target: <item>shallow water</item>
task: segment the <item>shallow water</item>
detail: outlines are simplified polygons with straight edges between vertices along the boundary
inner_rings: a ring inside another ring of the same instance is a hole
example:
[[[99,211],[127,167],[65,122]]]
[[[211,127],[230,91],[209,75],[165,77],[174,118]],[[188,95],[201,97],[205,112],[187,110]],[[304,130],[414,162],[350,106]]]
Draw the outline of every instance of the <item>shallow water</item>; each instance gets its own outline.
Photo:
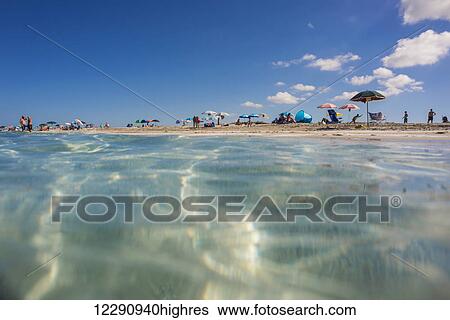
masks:
[[[0,298],[77,299],[116,299],[127,298],[160,299],[296,298],[383,299],[399,298],[450,299],[450,143],[425,141],[380,142],[290,138],[234,137],[153,137],[114,135],[24,135],[7,133],[0,136]],[[296,223],[190,223],[155,224],[145,220],[138,212],[134,223],[124,224],[122,214],[107,224],[89,224],[76,218],[75,214],[64,214],[61,223],[50,223],[50,197],[63,194],[95,194],[170,195],[181,198],[191,195],[243,194],[248,196],[247,204],[254,204],[261,195],[270,195],[283,210],[289,194],[315,195],[323,199],[337,194],[400,195],[403,200],[402,207],[392,211],[390,223],[312,223],[300,218]]]

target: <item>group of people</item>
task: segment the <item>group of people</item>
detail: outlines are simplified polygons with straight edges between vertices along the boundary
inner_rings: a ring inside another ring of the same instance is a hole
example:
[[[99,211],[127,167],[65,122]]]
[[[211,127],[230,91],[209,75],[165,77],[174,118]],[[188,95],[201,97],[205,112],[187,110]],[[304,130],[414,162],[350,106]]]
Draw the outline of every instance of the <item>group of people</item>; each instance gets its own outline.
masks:
[[[30,133],[33,129],[33,125],[32,118],[33,117],[29,116],[22,115],[19,121],[19,124],[22,131],[28,130]]]
[[[193,116],[192,120],[193,124],[194,129],[195,128],[199,128],[200,126],[200,124],[201,120],[199,116]]]
[[[295,123],[295,120],[292,114],[291,113],[285,114],[286,113],[281,113],[279,117],[275,119],[272,123],[277,124],[284,124]]]
[[[433,109],[430,109],[428,113],[427,124],[433,123],[434,121],[434,117],[436,116],[436,112],[433,111]],[[409,116],[407,111],[404,111],[404,115],[402,119],[403,119],[403,123],[406,124],[408,123],[408,118]],[[443,116],[442,118],[442,122],[444,123],[448,123],[448,119],[447,116]]]

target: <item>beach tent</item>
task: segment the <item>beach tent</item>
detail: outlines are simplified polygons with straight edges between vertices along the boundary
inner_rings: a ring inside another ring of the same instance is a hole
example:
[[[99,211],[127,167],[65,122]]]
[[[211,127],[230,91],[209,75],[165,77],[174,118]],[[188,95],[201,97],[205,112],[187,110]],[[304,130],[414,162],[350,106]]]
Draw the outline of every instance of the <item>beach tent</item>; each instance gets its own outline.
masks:
[[[300,110],[296,115],[295,117],[295,121],[298,123],[311,123],[312,121],[312,116],[309,114],[304,112],[304,110]]]

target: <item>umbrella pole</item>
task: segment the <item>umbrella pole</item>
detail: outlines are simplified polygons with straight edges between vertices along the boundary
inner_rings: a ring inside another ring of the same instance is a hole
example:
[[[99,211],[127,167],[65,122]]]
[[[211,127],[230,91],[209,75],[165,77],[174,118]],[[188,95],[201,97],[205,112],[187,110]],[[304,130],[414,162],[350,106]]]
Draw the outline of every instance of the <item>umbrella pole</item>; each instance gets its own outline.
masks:
[[[366,101],[366,113],[367,119],[366,117],[367,121],[367,125],[369,128],[369,113],[368,109],[369,111],[368,106],[368,101]]]

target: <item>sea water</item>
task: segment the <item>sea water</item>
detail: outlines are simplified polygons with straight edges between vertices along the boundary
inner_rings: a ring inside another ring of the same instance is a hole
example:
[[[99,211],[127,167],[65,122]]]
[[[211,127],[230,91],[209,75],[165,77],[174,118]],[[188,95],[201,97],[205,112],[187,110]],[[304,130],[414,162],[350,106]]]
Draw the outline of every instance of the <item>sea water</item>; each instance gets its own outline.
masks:
[[[59,134],[37,135],[4,133],[0,138],[0,298],[57,299],[250,299],[268,298],[291,299],[312,298],[341,299],[450,299],[450,141],[386,141],[288,137],[201,137]],[[401,207],[391,210],[389,223],[381,223],[375,218],[368,223],[313,223],[301,217],[294,223],[181,223],[153,223],[144,218],[137,207],[133,223],[124,223],[120,205],[117,217],[108,223],[94,224],[83,221],[73,213],[64,214],[60,223],[51,222],[51,195],[119,195],[170,195],[180,199],[193,195],[246,195],[246,214],[262,195],[270,195],[279,208],[284,211],[288,195],[312,195],[324,200],[333,195],[399,195],[402,200]]]

